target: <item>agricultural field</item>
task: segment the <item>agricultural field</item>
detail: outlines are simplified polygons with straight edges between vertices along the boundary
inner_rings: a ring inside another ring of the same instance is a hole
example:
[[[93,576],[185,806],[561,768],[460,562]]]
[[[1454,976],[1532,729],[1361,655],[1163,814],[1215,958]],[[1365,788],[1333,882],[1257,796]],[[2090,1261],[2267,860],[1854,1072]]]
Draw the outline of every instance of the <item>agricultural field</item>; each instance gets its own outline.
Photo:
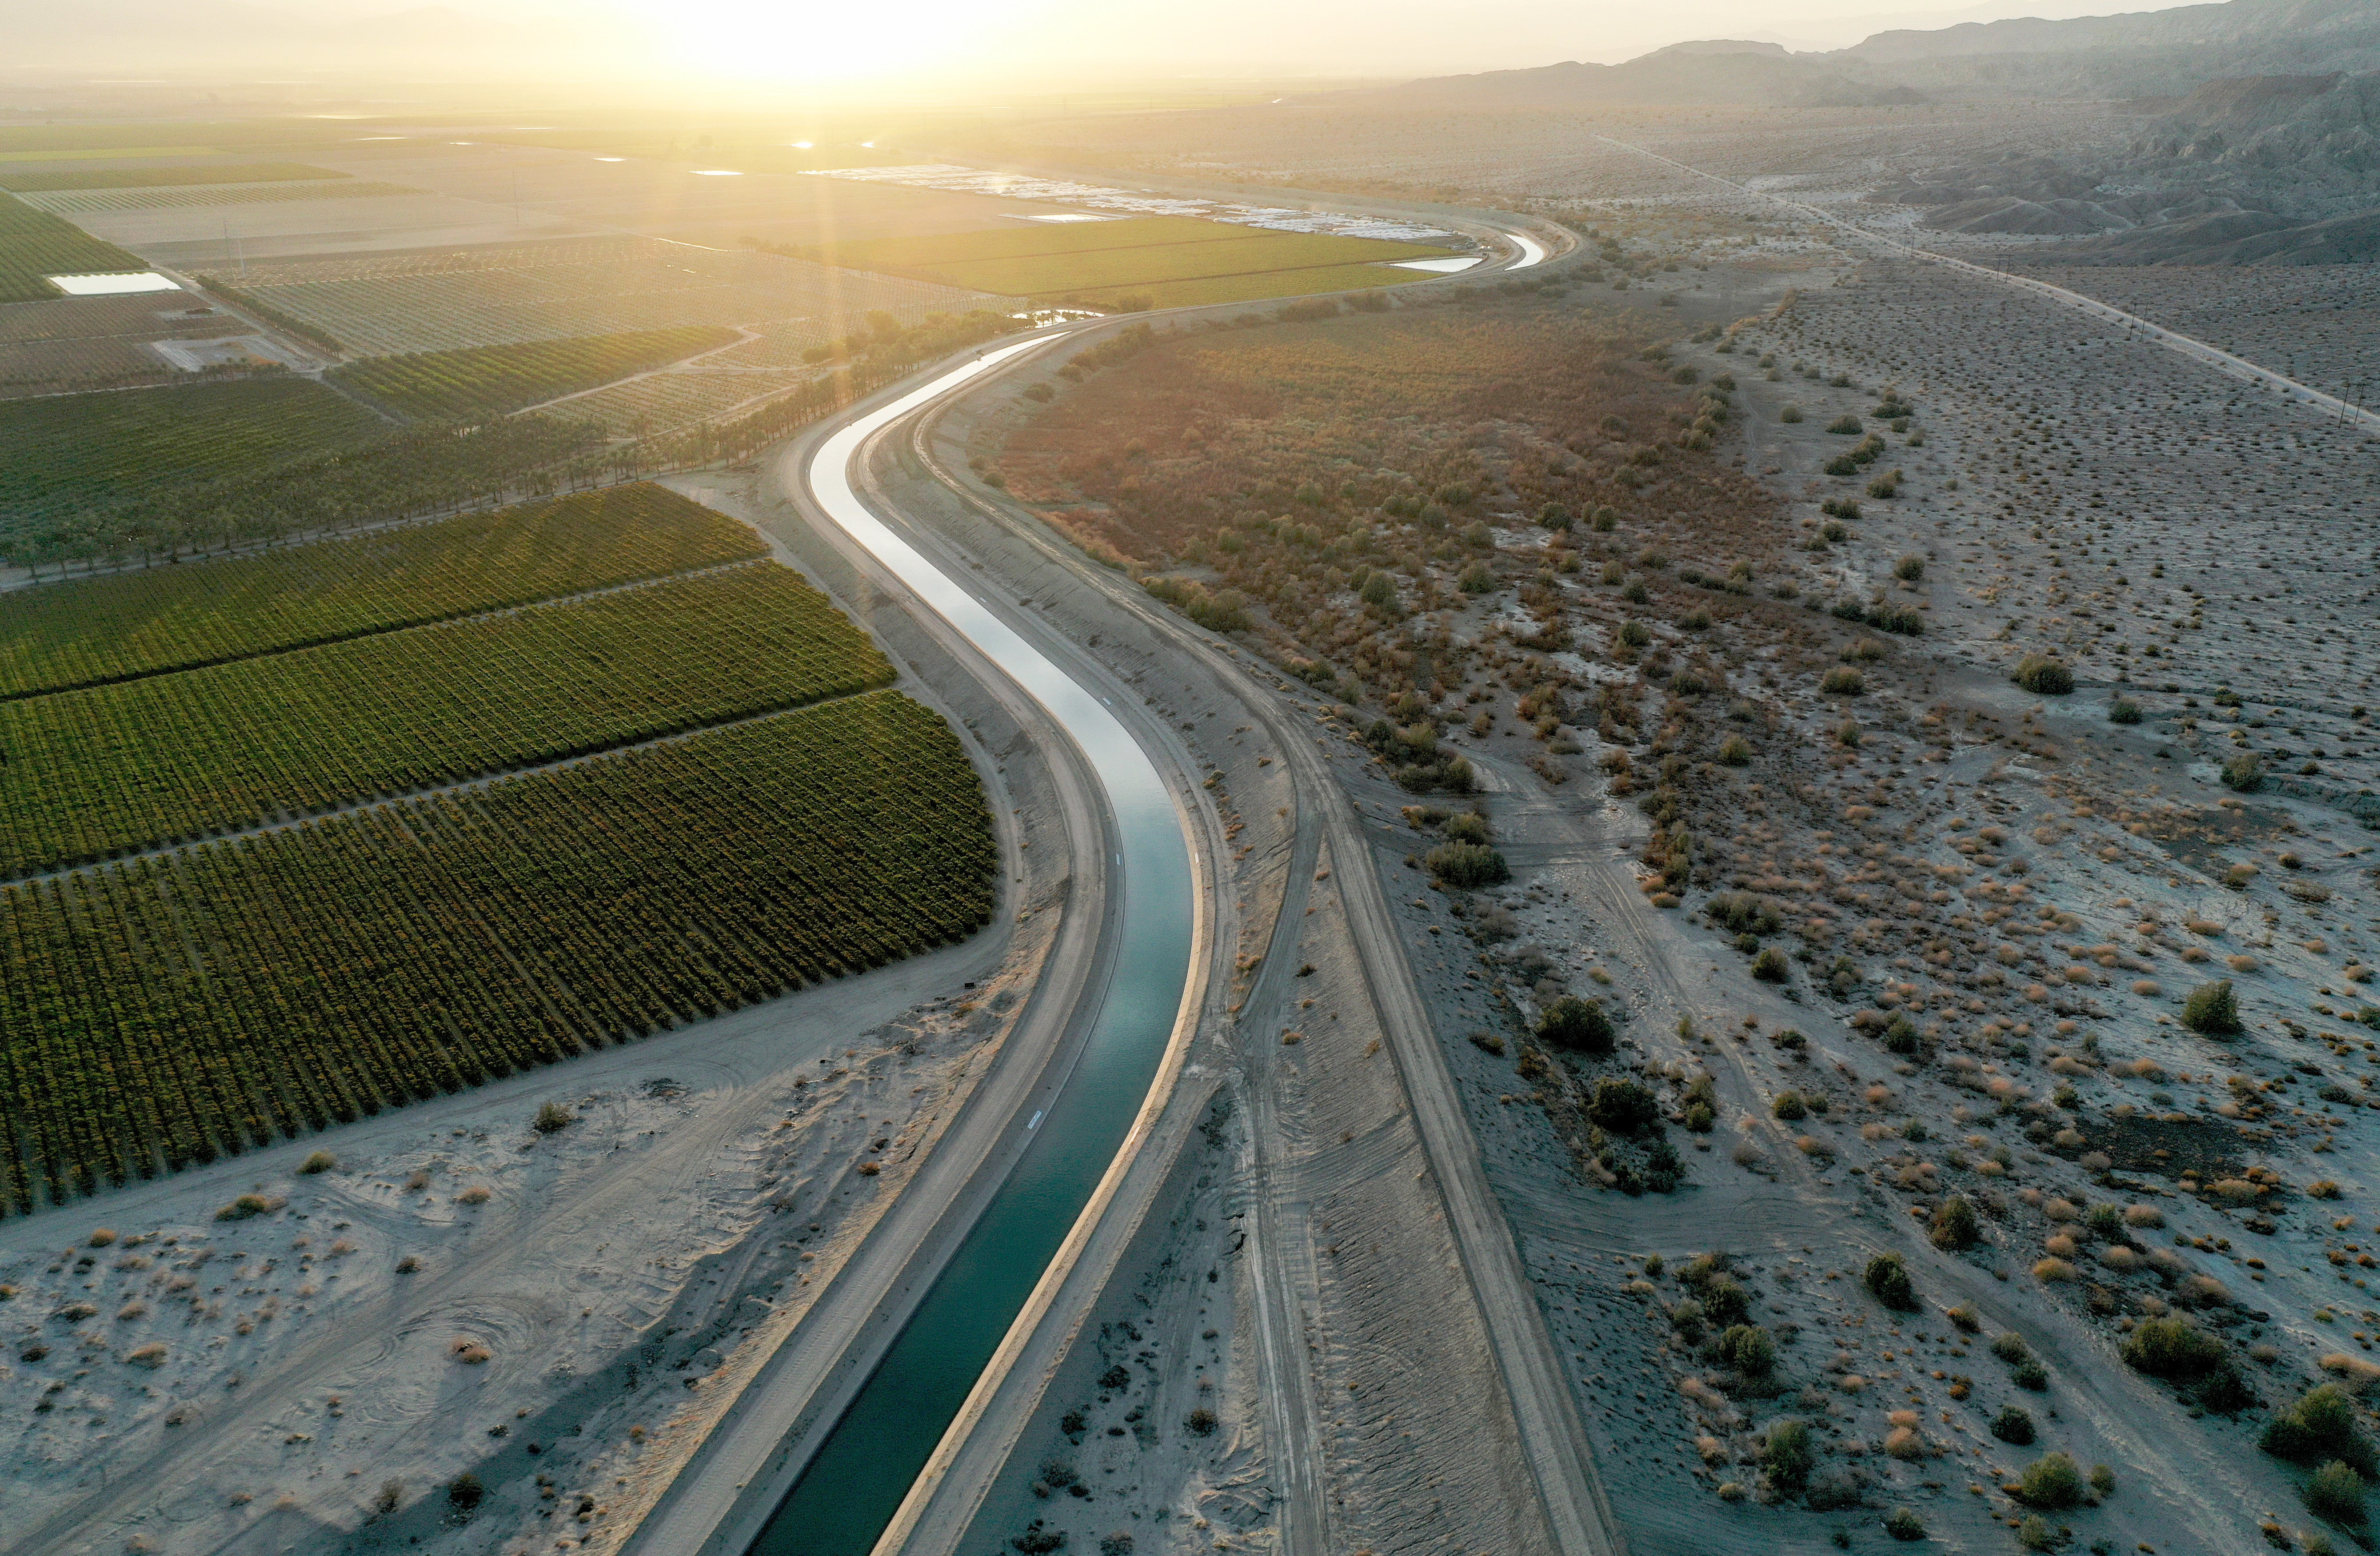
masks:
[[[816,344],[857,330],[868,313],[880,310],[911,325],[934,313],[963,313],[990,300],[980,293],[893,276],[866,276],[770,252],[698,250],[631,237],[249,266],[247,278],[207,275],[208,285],[221,281],[359,355],[386,356],[698,325],[752,324]]]
[[[94,237],[57,217],[9,197],[0,196],[0,304],[49,299],[59,295],[45,278],[51,274],[141,271],[148,268],[145,261],[115,246]]]
[[[296,377],[0,402],[0,519],[52,506],[73,507],[192,480],[237,473],[310,454],[358,445],[386,427],[378,417],[334,391]]]
[[[896,692],[881,691],[580,765],[0,891],[0,1129],[6,1140],[6,1199],[18,1210],[371,1113],[735,1008],[965,937],[989,921],[998,860],[979,780],[941,718]]]
[[[725,413],[747,403],[794,388],[817,377],[818,368],[805,367],[773,371],[745,368],[716,370],[701,368],[654,373],[597,390],[554,408],[574,417],[591,419],[612,436],[645,436],[667,432]]]
[[[45,301],[0,305],[0,397],[189,382],[188,371],[171,361],[160,345],[177,341],[212,342],[251,337],[247,321],[182,292],[53,298]]]
[[[887,685],[892,666],[820,594],[786,568],[765,561],[590,597],[123,683],[0,702],[0,878],[15,877],[331,808],[358,799],[435,787]]]
[[[105,188],[23,195],[27,203],[55,213],[70,215],[116,212],[390,197],[419,195],[422,191],[405,185],[354,179],[342,183],[271,183],[249,185],[215,184],[159,188]]]
[[[66,190],[141,188],[224,184],[260,184],[267,182],[344,179],[351,176],[330,169],[296,163],[279,163],[128,168],[115,167],[85,167],[58,170],[20,170],[0,167],[0,188],[17,193]]]
[[[663,487],[640,482],[188,567],[157,568],[15,593],[0,616],[0,699],[75,688],[334,642],[759,556],[765,549],[748,529]]]
[[[337,383],[400,413],[419,419],[459,420],[497,415],[602,385],[739,340],[738,332],[722,326],[695,326],[378,358],[334,369],[330,376]]]
[[[1304,270],[1338,269],[1373,262],[1442,257],[1451,250],[1401,242],[1313,234],[1271,233],[1204,223],[1160,220],[1149,224],[1148,242],[1128,242],[1142,223],[1087,224],[1038,232],[990,235],[1008,239],[1038,238],[1038,251],[978,253],[988,245],[983,235],[960,235],[950,241],[951,253],[937,257],[926,241],[905,241],[889,250],[900,258],[899,273],[917,278],[1012,296],[1043,298],[1175,282],[1264,276]],[[1380,270],[1369,285],[1420,278],[1419,274]],[[847,255],[882,246],[856,245],[842,252]]]

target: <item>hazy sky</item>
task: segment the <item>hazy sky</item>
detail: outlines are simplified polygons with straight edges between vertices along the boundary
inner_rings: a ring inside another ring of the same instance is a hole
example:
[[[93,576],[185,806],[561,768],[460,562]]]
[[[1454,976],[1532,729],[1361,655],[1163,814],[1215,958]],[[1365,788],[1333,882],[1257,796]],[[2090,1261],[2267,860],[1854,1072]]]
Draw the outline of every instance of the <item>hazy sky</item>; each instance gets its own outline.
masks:
[[[2104,0],[1986,0],[1887,10],[1889,0],[1682,0],[1652,6],[1632,0],[1209,0],[1194,5],[1074,0],[897,0],[881,6],[751,0],[612,0],[624,11],[648,18],[697,67],[734,75],[770,73],[844,78],[913,69],[1025,68],[1081,63],[1179,69],[1186,73],[1307,71],[1324,74],[1434,74],[1539,65],[1570,58],[1615,63],[1670,43],[1713,37],[1755,38],[1801,48],[1839,48],[1878,30],[2021,16],[2065,17],[2164,8],[2154,0],[2112,5]],[[534,8],[540,0],[504,0]]]
[[[1144,82],[1160,77],[1414,76],[1529,67],[1572,59],[1615,63],[1676,41],[1751,37],[1804,50],[1844,46],[1874,31],[2022,16],[2062,17],[2164,8],[2153,0],[1986,0],[1885,11],[1886,0],[88,0],[74,6],[13,7],[9,51],[18,65],[103,70],[298,67],[355,72],[431,72],[456,78],[631,76],[828,82],[966,79],[978,82],[1065,77]]]

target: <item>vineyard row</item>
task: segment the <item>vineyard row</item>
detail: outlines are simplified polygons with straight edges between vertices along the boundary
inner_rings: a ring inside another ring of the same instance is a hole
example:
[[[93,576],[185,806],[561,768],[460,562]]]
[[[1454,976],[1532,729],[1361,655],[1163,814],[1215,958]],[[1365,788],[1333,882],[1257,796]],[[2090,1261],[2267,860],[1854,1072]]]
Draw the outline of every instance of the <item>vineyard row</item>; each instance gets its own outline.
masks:
[[[16,877],[591,752],[891,683],[892,666],[821,594],[788,568],[764,561],[613,593],[105,687],[0,704],[0,878]]]
[[[979,782],[947,724],[899,693],[880,692],[551,772],[0,891],[0,1204],[20,1210],[360,1117],[726,1011],[962,939],[990,920],[998,856]]]
[[[67,583],[16,594],[0,618],[0,699],[85,687],[326,643],[759,556],[766,549],[750,529],[663,487],[637,483],[416,525],[330,540],[258,555]]]

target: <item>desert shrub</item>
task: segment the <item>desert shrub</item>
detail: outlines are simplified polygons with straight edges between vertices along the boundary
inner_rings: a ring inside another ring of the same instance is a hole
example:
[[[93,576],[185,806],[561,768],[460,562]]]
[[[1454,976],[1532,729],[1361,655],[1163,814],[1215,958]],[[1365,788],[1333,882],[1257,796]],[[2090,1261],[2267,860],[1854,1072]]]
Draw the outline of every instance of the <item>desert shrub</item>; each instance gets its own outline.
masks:
[[[1067,1534],[1062,1530],[1052,1530],[1040,1526],[1040,1521],[1037,1519],[1025,1534],[1013,1538],[1009,1544],[1023,1556],[1050,1556],[1064,1548],[1067,1542]]]
[[[1634,1135],[1655,1125],[1659,1118],[1659,1105],[1647,1088],[1633,1081],[1615,1077],[1599,1078],[1585,1109],[1594,1124],[1615,1134]]]
[[[1185,1427],[1194,1436],[1210,1436],[1218,1428],[1218,1418],[1211,1409],[1201,1406],[1193,1410],[1185,1419]]]
[[[1537,522],[1543,527],[1550,530],[1566,531],[1572,529],[1573,522],[1573,516],[1568,507],[1559,502],[1550,502],[1543,505],[1537,517]]]
[[[447,1497],[450,1503],[460,1512],[468,1513],[480,1505],[485,1497],[485,1489],[476,1475],[466,1472],[450,1484],[447,1489]]]
[[[1864,426],[1859,417],[1846,413],[1828,424],[1826,430],[1829,434],[1843,435],[1855,435],[1864,432]]]
[[[1111,1364],[1100,1376],[1098,1380],[1099,1388],[1111,1392],[1123,1390],[1131,1383],[1131,1371],[1120,1364]]]
[[[2030,1346],[2021,1334],[2010,1331],[1998,1335],[1989,1346],[1994,1355],[2004,1362],[2012,1366],[2031,1357]]]
[[[1597,533],[1609,533],[1615,529],[1619,516],[1617,508],[1606,504],[1596,506],[1592,516],[1592,527]]]
[[[1594,1054],[1609,1053],[1615,1045],[1616,1034],[1610,1019],[1598,1003],[1566,995],[1557,999],[1543,1010],[1534,1028],[1537,1039],[1556,1047]]]
[[[2139,724],[2143,717],[2138,703],[2126,699],[2117,699],[2110,705],[2107,717],[2110,723],[2126,725]]]
[[[2316,1514],[2336,1523],[2360,1525],[2366,1521],[2363,1479],[2350,1465],[2334,1459],[2317,1468],[2302,1492],[2306,1506]]]
[[[2032,1416],[2023,1408],[2012,1404],[2003,1408],[1991,1423],[1990,1431],[1995,1438],[2016,1446],[2030,1445],[2035,1439],[2035,1428]]]
[[[1650,630],[1641,622],[1632,618],[1621,623],[1615,635],[1618,641],[1630,647],[1641,648],[1651,643]]]
[[[1111,1532],[1102,1538],[1100,1543],[1101,1556],[1130,1556],[1135,1548],[1135,1539],[1130,1532],[1120,1529]]]
[[[1974,1246],[1980,1235],[1979,1221],[1971,1202],[1961,1196],[1952,1195],[1945,1197],[1930,1220],[1929,1237],[1934,1246],[1946,1251],[1957,1252]]]
[[[1458,579],[1458,588],[1465,593],[1481,594],[1492,592],[1497,587],[1494,571],[1483,562],[1475,562],[1464,570]]]
[[[1725,1365],[1748,1377],[1767,1377],[1774,1368],[1777,1358],[1777,1343],[1766,1329],[1756,1325],[1740,1324],[1729,1328],[1716,1342],[1718,1358]]]
[[[281,1201],[255,1193],[239,1195],[233,1201],[218,1210],[214,1216],[217,1221],[239,1221],[272,1212],[281,1208]]]
[[[1732,735],[1721,744],[1718,753],[1718,759],[1725,765],[1739,767],[1748,765],[1753,759],[1754,750],[1749,742],[1740,735]]]
[[[403,1482],[395,1479],[389,1479],[382,1482],[371,1501],[371,1510],[373,1517],[386,1517],[395,1512],[402,1500],[404,1491]]]
[[[2064,695],[2071,693],[2074,684],[2071,670],[2058,661],[2045,655],[2034,653],[2023,656],[2010,678],[2025,689],[2037,695]]]
[[[1791,424],[1801,422],[1803,419],[1803,413],[1798,406],[1790,403],[1781,407],[1779,414],[1779,421]]]
[[[1781,984],[1790,980],[1790,965],[1784,954],[1777,947],[1771,946],[1763,949],[1755,959],[1752,967],[1752,974],[1758,980]]]
[[[540,1103],[533,1121],[533,1127],[539,1134],[553,1134],[571,1125],[576,1120],[575,1115],[567,1109],[550,1100]]]
[[[1804,1119],[1808,1113],[1807,1103],[1798,1091],[1789,1089],[1779,1094],[1772,1102],[1772,1115],[1780,1121],[1794,1122]]]
[[[1900,1254],[1887,1253],[1870,1258],[1863,1272],[1863,1283],[1883,1307],[1899,1311],[1917,1311],[1921,1304]]]
[[[1912,553],[1904,555],[1897,560],[1894,570],[1896,577],[1906,581],[1916,581],[1923,578],[1925,570],[1924,559]]]
[[[1759,1462],[1773,1484],[1782,1490],[1794,1493],[1805,1486],[1815,1463],[1816,1452],[1807,1427],[1799,1420],[1788,1418],[1773,1424],[1764,1438]]]
[[[1884,1044],[1890,1052],[1905,1055],[1917,1053],[1921,1046],[1920,1034],[1914,1023],[1904,1014],[1899,1014],[1888,1026],[1883,1037]]]
[[[2219,773],[2224,786],[2236,792],[2250,793],[2260,791],[2264,785],[2261,763],[2254,754],[2242,751],[2226,761]]]
[[[2267,1453],[2304,1465],[2325,1459],[2345,1462],[2364,1476],[2380,1475],[2380,1459],[2376,1459],[2373,1446],[2358,1428],[2354,1405],[2350,1396],[2337,1384],[2325,1384],[2315,1387],[2273,1418],[2263,1436],[2261,1445]]]
[[[2051,1452],[2026,1467],[2020,1477],[2020,1496],[2028,1505],[2049,1510],[2064,1510],[2079,1504],[2083,1497],[2083,1479],[2072,1458],[2063,1451]]]
[[[2029,1514],[2019,1524],[2016,1534],[2016,1541],[2022,1549],[2034,1551],[2047,1551],[2055,1550],[2059,1542],[2059,1536],[2050,1524],[2038,1513]]]
[[[1706,1316],[1714,1326],[1724,1329],[1742,1323],[1748,1319],[1750,1301],[1748,1294],[1742,1286],[1730,1276],[1718,1275],[1708,1280],[1701,1288],[1701,1300]]]
[[[1445,884],[1467,891],[1509,881],[1510,868],[1499,850],[1473,843],[1451,842],[1432,849],[1424,861],[1432,875]]]
[[[2040,1392],[2046,1391],[2049,1380],[2046,1369],[2036,1358],[2029,1356],[2010,1368],[2010,1380],[2018,1386],[2030,1392]]]
[[[1894,1509],[1885,1521],[1886,1531],[1895,1540],[1906,1542],[1921,1541],[1926,1538],[1927,1530],[1923,1518],[1912,1510],[1905,1506]]]
[[[2143,1320],[2122,1344],[2121,1355],[2126,1363],[2140,1372],[2168,1380],[2186,1382],[2200,1380],[2227,1365],[2227,1355],[2221,1342],[2180,1318],[2158,1318]]]
[[[1844,666],[1838,666],[1828,671],[1822,679],[1821,689],[1824,693],[1852,696],[1860,695],[1864,689],[1864,678],[1859,671]]]
[[[2242,1030],[2232,984],[2228,979],[2199,985],[2188,997],[2183,1011],[2183,1025],[2192,1030],[2211,1035],[2236,1035]]]

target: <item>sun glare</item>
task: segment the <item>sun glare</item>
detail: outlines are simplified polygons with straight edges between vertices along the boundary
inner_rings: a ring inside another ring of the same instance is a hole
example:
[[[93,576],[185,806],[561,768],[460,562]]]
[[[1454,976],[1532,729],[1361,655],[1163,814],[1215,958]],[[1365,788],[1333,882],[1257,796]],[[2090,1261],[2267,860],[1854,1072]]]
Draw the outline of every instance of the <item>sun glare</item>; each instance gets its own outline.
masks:
[[[988,32],[1014,24],[1016,6],[961,4],[956,0],[908,0],[891,7],[774,4],[768,0],[637,0],[638,8],[646,10],[691,71],[724,79],[832,81],[905,74],[960,58]]]

